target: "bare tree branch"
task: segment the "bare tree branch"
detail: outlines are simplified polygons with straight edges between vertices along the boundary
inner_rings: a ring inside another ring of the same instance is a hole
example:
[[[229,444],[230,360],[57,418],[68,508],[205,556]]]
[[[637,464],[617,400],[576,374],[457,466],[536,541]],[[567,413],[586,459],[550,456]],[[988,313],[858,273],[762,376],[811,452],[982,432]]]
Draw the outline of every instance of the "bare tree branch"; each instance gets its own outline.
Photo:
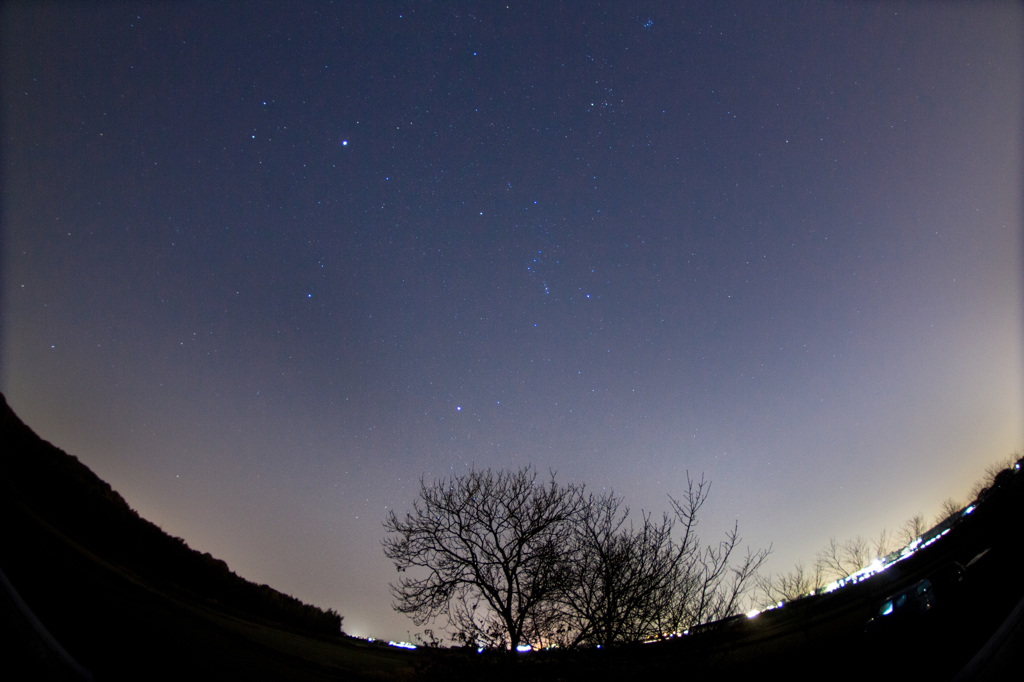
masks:
[[[744,557],[734,560],[740,541],[737,523],[718,544],[702,545],[696,533],[699,512],[710,492],[710,483],[687,478],[686,494],[680,501],[670,497],[674,515],[663,514],[659,521],[643,513],[635,524],[629,519],[629,510],[615,494],[584,496],[582,486],[558,486],[553,477],[545,487],[528,468],[513,472],[475,471],[422,486],[412,511],[401,520],[392,512],[385,523],[384,553],[405,576],[391,586],[397,611],[411,615],[418,626],[444,616],[455,638],[463,643],[513,649],[522,642],[568,646],[618,644],[660,637],[734,614],[752,588],[770,550],[747,551]]]
[[[444,615],[456,630],[457,639],[513,649],[521,642],[529,620],[555,589],[560,568],[559,549],[568,543],[571,520],[582,504],[582,486],[558,486],[553,476],[547,485],[538,482],[535,472],[524,468],[514,472],[472,471],[466,475],[436,481],[429,486],[422,480],[419,499],[413,504],[413,511],[401,520],[392,512],[384,524],[389,535],[383,542],[385,556],[394,561],[398,571],[414,573],[391,585],[396,610],[412,615],[415,624],[422,625]]]
[[[881,559],[885,557],[896,549],[893,537],[884,526],[878,537],[875,541],[873,547],[874,558]]]
[[[923,534],[926,530],[924,519],[922,515],[918,514],[910,518],[902,524],[897,532],[897,536],[898,542],[901,546],[906,547]]]
[[[940,510],[936,517],[936,524],[942,523],[960,512],[963,506],[954,499],[949,497],[944,499],[940,506]]]
[[[817,565],[820,571],[835,578],[845,578],[867,566],[872,560],[871,552],[868,542],[859,535],[840,544],[834,537],[829,539],[829,544],[818,553]]]
[[[775,604],[781,601],[791,601],[824,587],[827,583],[820,564],[816,562],[810,570],[806,569],[799,561],[793,571],[787,574],[774,577],[769,575],[757,580],[757,587],[761,594],[759,605],[763,607]]]
[[[666,515],[656,524],[649,515],[643,515],[639,527],[627,524],[629,511],[613,493],[599,497],[590,496],[576,522],[574,543],[565,586],[561,594],[561,605],[570,646],[585,643],[607,645],[620,642],[638,641],[661,634],[658,628],[664,608],[664,595],[672,588],[682,557],[672,540],[673,521]]]

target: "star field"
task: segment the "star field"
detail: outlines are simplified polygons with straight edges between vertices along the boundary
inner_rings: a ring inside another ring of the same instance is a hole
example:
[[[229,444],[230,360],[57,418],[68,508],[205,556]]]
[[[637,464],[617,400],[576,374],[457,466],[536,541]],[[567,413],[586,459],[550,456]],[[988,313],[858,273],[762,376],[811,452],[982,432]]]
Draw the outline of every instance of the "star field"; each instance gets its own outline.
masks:
[[[404,640],[413,623],[392,611],[386,584],[396,575],[380,549],[385,513],[411,505],[420,481],[485,467],[552,469],[560,479],[617,491],[634,510],[665,511],[691,471],[714,481],[701,530],[709,540],[738,521],[745,544],[774,548],[769,569],[784,572],[835,536],[870,535],[964,493],[987,463],[1024,446],[1022,352],[1021,116],[1024,15],[1018,5],[634,4],[309,3],[297,4],[9,4],[3,8],[3,391],[14,410],[43,437],[80,458],[143,515],[245,576],[342,614],[349,633]]]

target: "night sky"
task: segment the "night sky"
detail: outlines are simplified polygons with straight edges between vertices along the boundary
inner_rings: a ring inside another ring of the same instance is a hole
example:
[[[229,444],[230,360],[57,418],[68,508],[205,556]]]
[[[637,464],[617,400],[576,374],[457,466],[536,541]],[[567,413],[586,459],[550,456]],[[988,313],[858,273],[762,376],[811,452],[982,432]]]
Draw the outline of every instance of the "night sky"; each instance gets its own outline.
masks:
[[[399,577],[380,546],[387,510],[407,510],[425,479],[528,464],[594,490],[613,489],[633,508],[661,514],[684,489],[687,471],[714,481],[700,532],[714,541],[737,520],[744,545],[775,548],[767,568],[776,573],[811,561],[830,536],[874,535],[919,512],[932,519],[943,497],[963,498],[987,464],[1024,447],[1022,236],[1024,9],[1011,3],[542,3],[11,3],[2,8],[2,389],[13,409],[41,436],[80,458],[144,516],[247,577],[341,614],[349,634],[406,639],[413,622],[392,611],[387,583]]]

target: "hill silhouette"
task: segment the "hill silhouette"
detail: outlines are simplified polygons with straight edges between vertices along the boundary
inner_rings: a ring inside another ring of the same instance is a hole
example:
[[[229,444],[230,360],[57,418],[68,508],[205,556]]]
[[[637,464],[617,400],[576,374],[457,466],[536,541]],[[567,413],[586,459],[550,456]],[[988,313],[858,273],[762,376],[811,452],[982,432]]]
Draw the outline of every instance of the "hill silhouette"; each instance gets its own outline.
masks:
[[[171,585],[213,605],[246,617],[279,624],[314,634],[339,635],[343,618],[333,610],[323,610],[266,586],[254,583],[234,574],[225,562],[190,548],[183,539],[171,536],[133,510],[121,496],[75,457],[43,440],[21,421],[0,393],[0,440],[4,445],[0,473],[0,485],[9,504],[20,504],[80,545],[156,584]]]

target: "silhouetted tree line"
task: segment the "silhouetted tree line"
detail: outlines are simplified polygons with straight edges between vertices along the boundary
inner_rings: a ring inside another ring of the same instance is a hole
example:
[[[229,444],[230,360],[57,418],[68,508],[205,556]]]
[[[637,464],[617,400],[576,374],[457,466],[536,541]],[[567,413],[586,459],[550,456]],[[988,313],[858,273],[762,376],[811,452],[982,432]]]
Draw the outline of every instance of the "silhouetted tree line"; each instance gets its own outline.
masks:
[[[789,573],[775,575],[769,574],[757,576],[758,604],[765,606],[784,601],[791,601],[820,591],[832,581],[848,577],[871,564],[907,547],[920,538],[924,539],[957,522],[966,506],[950,496],[941,502],[934,526],[929,527],[923,515],[917,514],[903,522],[894,533],[889,533],[885,527],[874,541],[859,535],[841,542],[832,537],[824,548],[818,552],[816,560],[809,570],[801,562]],[[987,466],[983,476],[969,489],[968,498],[979,505],[996,490],[1010,483],[1024,461],[1017,452]]]
[[[77,459],[40,438],[14,414],[0,393],[0,439],[2,458],[0,465],[3,493],[9,501],[19,500],[34,513],[74,541],[107,560],[120,565],[158,584],[171,585],[223,610],[319,634],[339,635],[343,618],[333,610],[325,611],[263,585],[258,585],[234,574],[223,561],[189,548],[183,539],[171,536],[154,524],[139,516],[116,491]]]
[[[422,484],[412,512],[401,519],[392,512],[385,523],[384,552],[406,576],[392,586],[396,610],[411,615],[418,626],[442,616],[455,640],[469,646],[515,649],[518,645],[576,647],[622,644],[664,637],[735,614],[770,550],[749,551],[738,557],[739,535],[736,526],[718,543],[703,545],[696,535],[697,516],[710,491],[710,483],[690,480],[682,500],[671,499],[673,512],[655,520],[649,513],[632,520],[622,499],[612,494],[587,494],[583,486],[540,480],[531,469],[512,471],[471,470],[468,474]]]

